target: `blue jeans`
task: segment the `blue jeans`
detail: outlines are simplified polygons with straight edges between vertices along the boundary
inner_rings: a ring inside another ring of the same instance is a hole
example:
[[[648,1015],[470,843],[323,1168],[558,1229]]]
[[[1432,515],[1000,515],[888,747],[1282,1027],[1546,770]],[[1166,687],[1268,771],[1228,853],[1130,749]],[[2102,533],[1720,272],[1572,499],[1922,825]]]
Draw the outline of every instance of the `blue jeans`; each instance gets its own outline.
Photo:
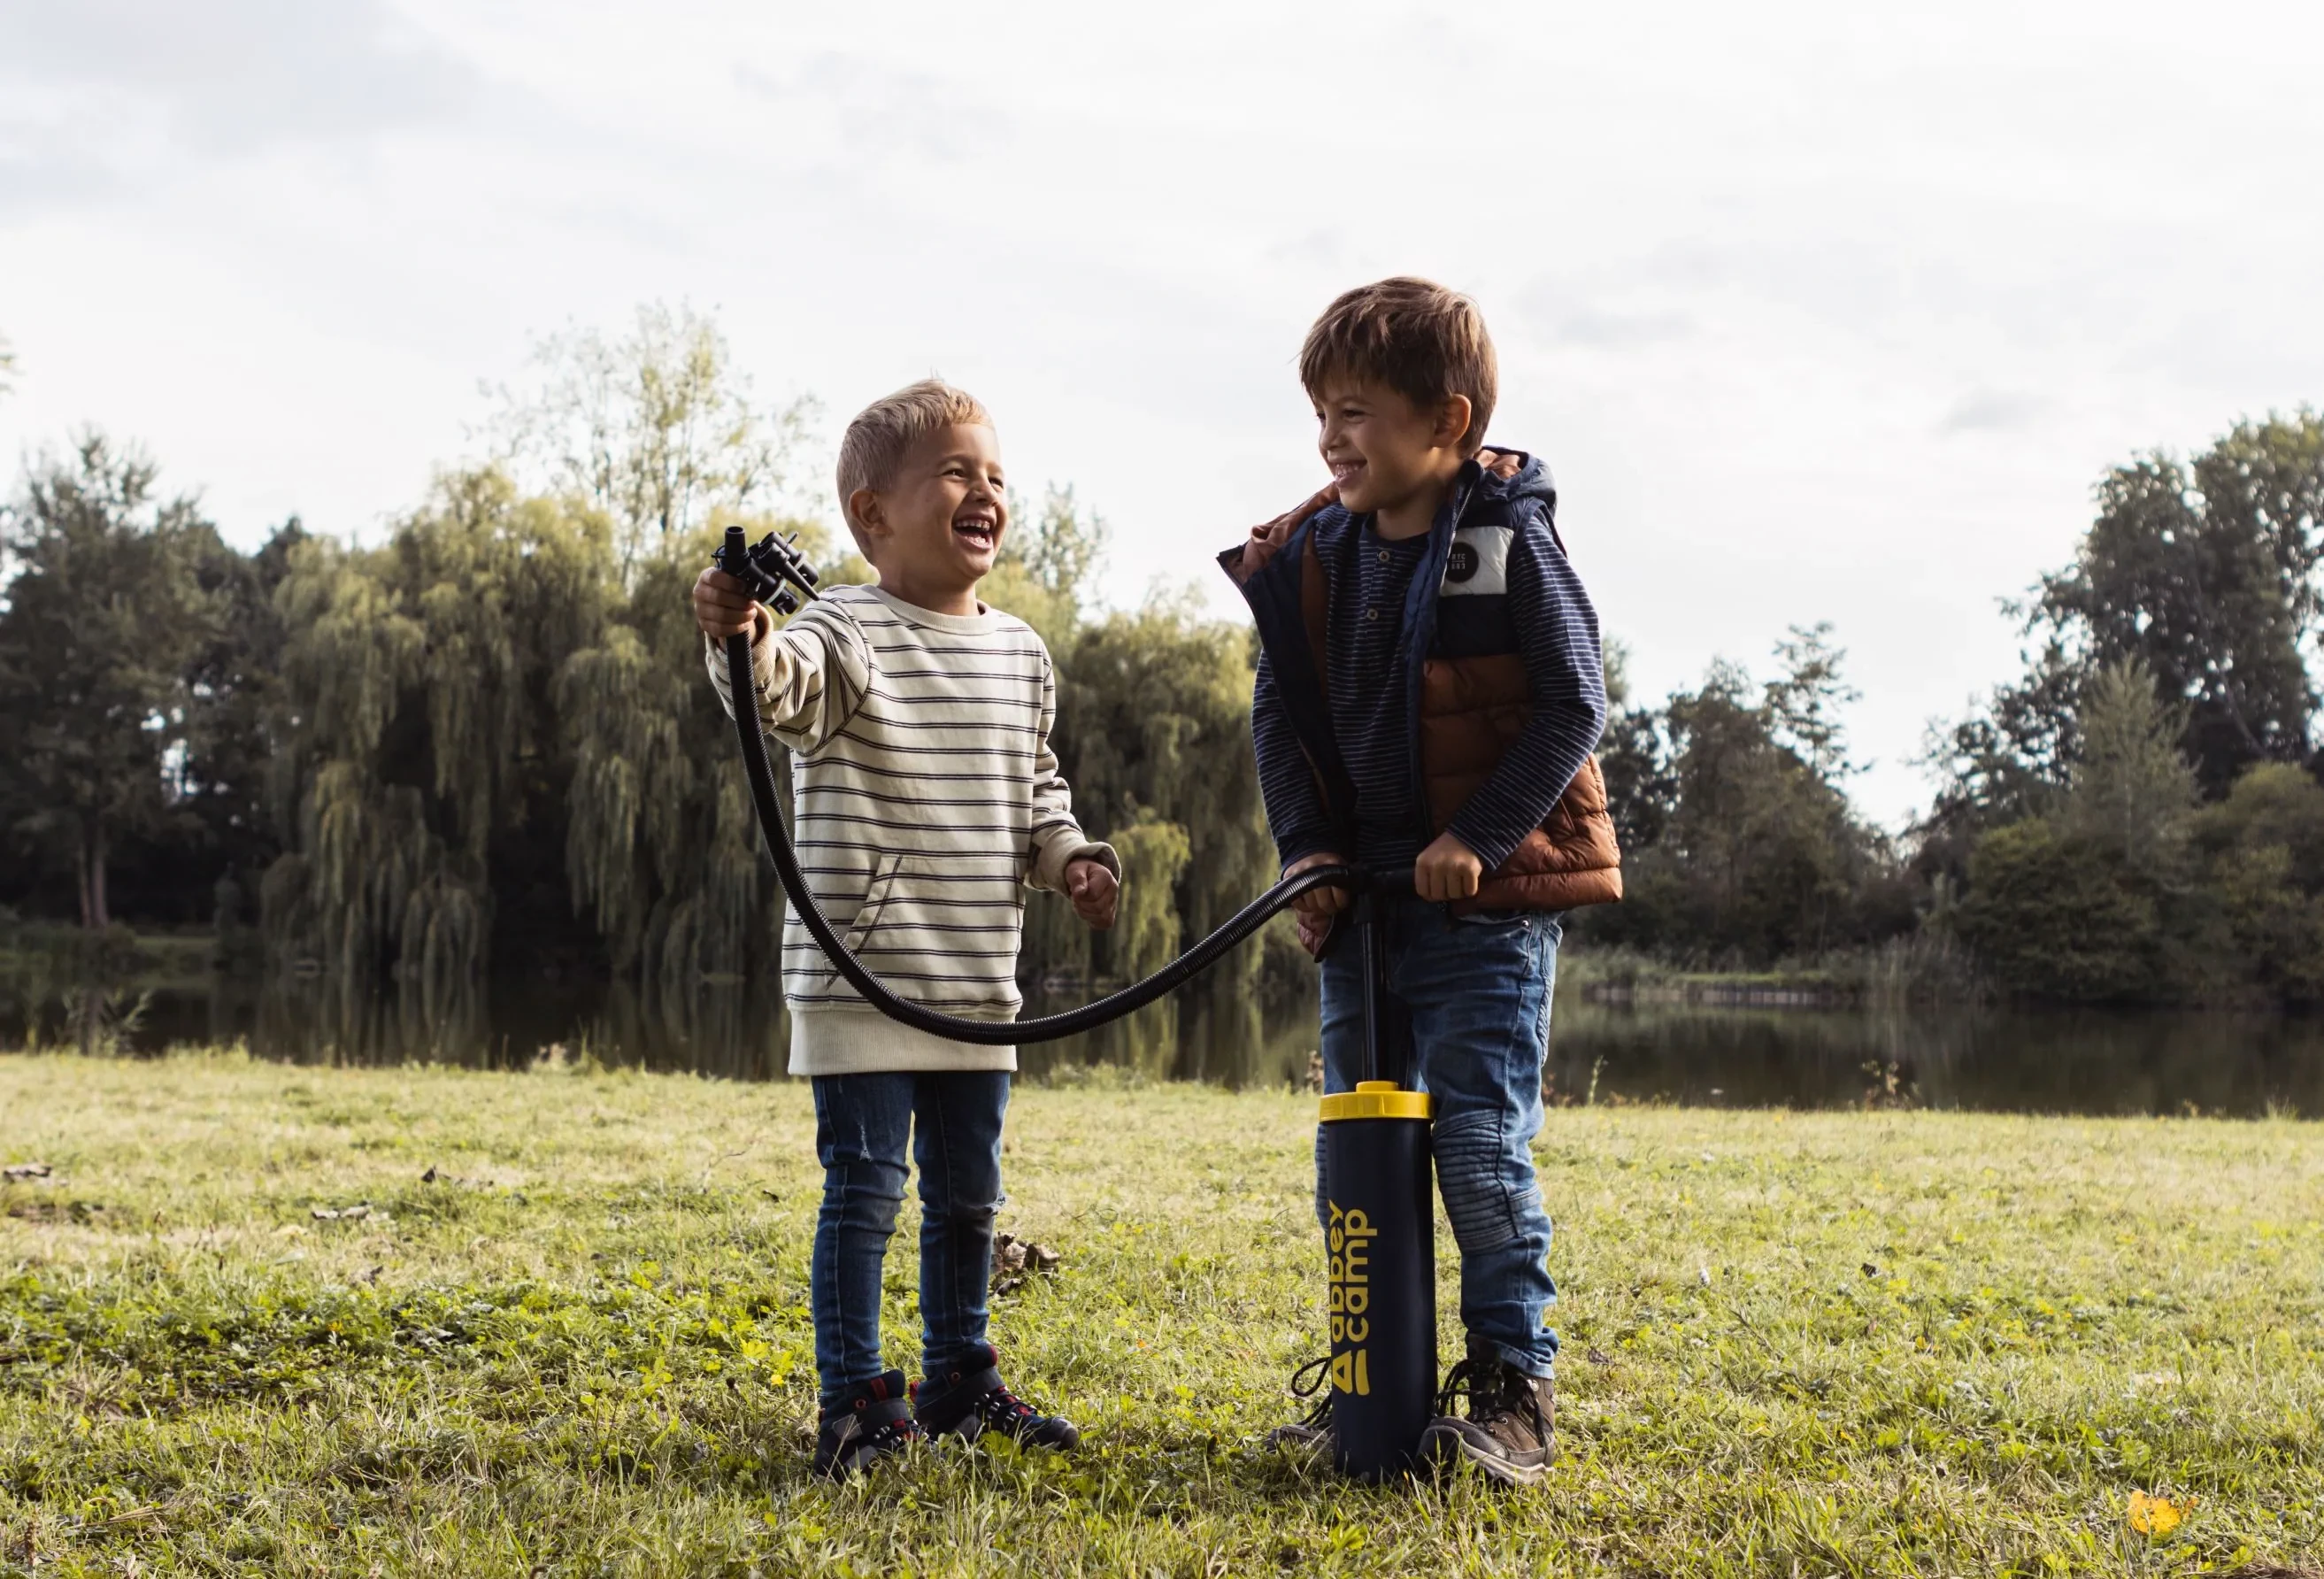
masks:
[[[1001,1201],[1001,1140],[1011,1076],[1002,1071],[871,1073],[815,1077],[812,1084],[825,1186],[812,1251],[810,1286],[819,1385],[825,1400],[859,1387],[884,1373],[881,1337],[883,1259],[903,1199],[908,1139],[918,1170],[922,1209],[919,1280],[924,1375],[985,1364],[988,1287],[995,1218]]]
[[[1433,1149],[1438,1185],[1461,1255],[1461,1316],[1468,1333],[1489,1341],[1505,1361],[1535,1376],[1551,1375],[1559,1341],[1546,1321],[1556,1294],[1546,1266],[1553,1226],[1541,1200],[1529,1146],[1542,1124],[1541,1074],[1546,1050],[1561,920],[1556,913],[1526,912],[1455,918],[1442,905],[1404,900],[1387,906],[1388,989],[1409,1017],[1414,1062],[1406,1082],[1434,1094]],[[1347,1092],[1363,1076],[1364,983],[1359,939],[1349,935],[1326,961],[1322,971],[1322,1054],[1326,1093]],[[1319,1128],[1317,1212],[1323,1219]]]

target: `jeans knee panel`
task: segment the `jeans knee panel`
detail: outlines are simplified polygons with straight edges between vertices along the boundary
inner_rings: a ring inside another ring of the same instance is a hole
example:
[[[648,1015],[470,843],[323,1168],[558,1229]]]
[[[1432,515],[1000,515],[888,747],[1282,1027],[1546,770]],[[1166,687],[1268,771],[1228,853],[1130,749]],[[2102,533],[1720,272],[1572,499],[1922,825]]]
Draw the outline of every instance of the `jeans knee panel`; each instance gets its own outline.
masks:
[[[1438,1121],[1434,1129],[1434,1153],[1446,1213],[1463,1253],[1493,1248],[1517,1239],[1520,1232],[1517,1196],[1504,1143],[1505,1127],[1499,1113],[1484,1111],[1453,1115]]]
[[[825,1170],[825,1205],[839,1226],[846,1230],[875,1233],[885,1238],[895,1232],[903,1198],[903,1169],[881,1164],[859,1163],[835,1167]]]

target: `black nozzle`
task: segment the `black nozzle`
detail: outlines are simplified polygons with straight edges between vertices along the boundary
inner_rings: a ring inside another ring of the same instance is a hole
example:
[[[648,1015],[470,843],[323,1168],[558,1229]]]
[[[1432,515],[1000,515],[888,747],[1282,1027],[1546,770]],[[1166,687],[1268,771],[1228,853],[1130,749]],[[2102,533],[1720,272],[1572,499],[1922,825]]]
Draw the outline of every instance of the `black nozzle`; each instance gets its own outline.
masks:
[[[712,557],[716,567],[740,582],[752,597],[787,615],[800,607],[800,596],[813,600],[819,577],[792,540],[782,539],[770,532],[756,546],[749,545],[745,531],[737,525],[726,528],[722,546]]]

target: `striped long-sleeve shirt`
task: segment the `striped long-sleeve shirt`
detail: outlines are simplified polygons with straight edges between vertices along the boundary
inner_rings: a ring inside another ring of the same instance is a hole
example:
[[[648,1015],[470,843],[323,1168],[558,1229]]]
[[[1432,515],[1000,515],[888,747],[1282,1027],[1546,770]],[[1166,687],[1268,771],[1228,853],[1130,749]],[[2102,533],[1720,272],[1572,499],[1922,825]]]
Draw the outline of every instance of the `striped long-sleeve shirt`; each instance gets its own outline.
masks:
[[[1010,1020],[1022,1006],[1016,977],[1025,886],[1060,890],[1068,863],[1087,857],[1119,870],[1111,849],[1085,838],[1048,741],[1056,703],[1050,655],[1025,623],[995,610],[962,617],[919,609],[872,586],[833,588],[752,649],[753,682],[761,725],[794,753],[794,844],[819,908],[869,968],[899,996],[969,1019]],[[835,972],[795,916],[785,928],[782,973],[793,1024],[789,1065],[793,1075],[1015,1067],[1015,1050],[946,1040],[897,1025],[878,1014]],[[707,643],[707,669],[730,716],[733,710],[723,647]]]
[[[1422,847],[1426,825],[1413,770],[1411,722],[1401,679],[1407,591],[1426,548],[1425,539],[1380,540],[1365,517],[1332,522],[1333,542],[1319,546],[1329,576],[1326,668],[1330,726],[1354,787],[1353,849],[1334,852],[1378,870],[1410,865]],[[1599,740],[1606,708],[1596,614],[1545,515],[1534,515],[1515,532],[1505,567],[1509,609],[1535,705],[1528,721],[1490,777],[1453,816],[1448,830],[1470,846],[1490,873],[1553,808]],[[1284,865],[1332,848],[1337,839],[1264,659],[1254,688],[1253,734],[1264,803]],[[1443,607],[1439,618],[1457,617],[1455,598]]]

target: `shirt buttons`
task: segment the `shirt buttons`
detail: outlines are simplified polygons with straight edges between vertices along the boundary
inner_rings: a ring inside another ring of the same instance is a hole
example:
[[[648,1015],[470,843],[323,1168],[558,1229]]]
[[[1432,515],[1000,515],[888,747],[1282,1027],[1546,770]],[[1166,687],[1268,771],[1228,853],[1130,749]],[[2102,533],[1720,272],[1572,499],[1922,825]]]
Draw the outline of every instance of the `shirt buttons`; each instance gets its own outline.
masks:
[[[1376,621],[1379,616],[1379,610],[1375,607],[1366,609],[1366,620],[1370,621]]]
[[[1383,549],[1378,554],[1379,562],[1382,564],[1390,563],[1391,554],[1389,550]]]

